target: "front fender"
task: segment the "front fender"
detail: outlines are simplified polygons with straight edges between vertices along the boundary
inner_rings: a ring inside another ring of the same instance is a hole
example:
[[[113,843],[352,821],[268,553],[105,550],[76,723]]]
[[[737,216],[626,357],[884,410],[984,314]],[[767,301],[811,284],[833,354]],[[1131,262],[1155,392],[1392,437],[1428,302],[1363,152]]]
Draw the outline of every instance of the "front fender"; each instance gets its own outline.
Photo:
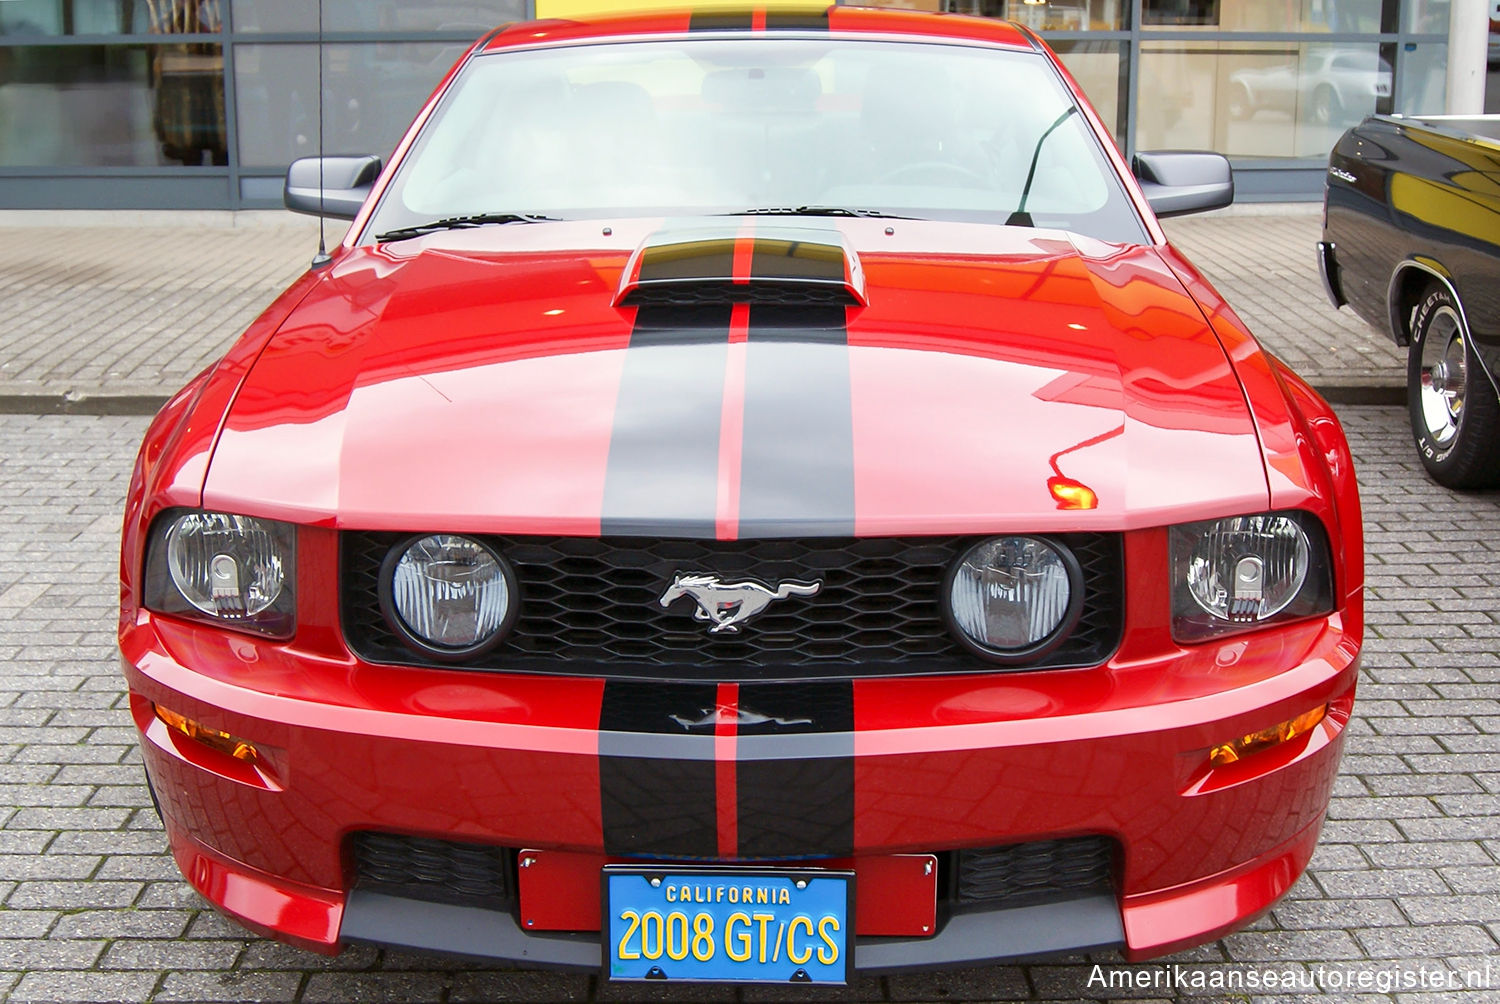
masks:
[[[1390,329],[1395,337],[1398,345],[1406,346],[1410,344],[1412,334],[1409,324],[1412,311],[1420,298],[1422,290],[1434,283],[1444,287],[1453,298],[1466,334],[1473,331],[1453,274],[1440,262],[1428,256],[1419,255],[1403,259],[1393,271],[1387,294],[1387,303],[1390,320]],[[1485,346],[1476,340],[1470,340],[1486,377],[1500,396],[1500,383],[1495,375],[1500,372],[1500,349]]]

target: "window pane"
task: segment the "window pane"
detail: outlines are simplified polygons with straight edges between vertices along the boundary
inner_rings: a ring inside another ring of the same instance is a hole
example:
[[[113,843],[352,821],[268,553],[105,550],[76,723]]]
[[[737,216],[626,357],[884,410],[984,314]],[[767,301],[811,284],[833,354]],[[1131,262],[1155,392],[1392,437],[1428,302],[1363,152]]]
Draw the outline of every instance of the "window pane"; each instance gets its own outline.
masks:
[[[395,0],[323,0],[323,22],[325,30],[331,32],[366,31],[447,31],[469,33],[476,37],[506,22],[525,19],[525,0],[451,0],[417,4]],[[233,0],[232,9],[234,30],[242,32],[316,32],[318,25],[318,5],[308,0]]]
[[[1114,42],[1080,41],[1059,41],[1049,42],[1095,108],[1117,142],[1123,134],[1123,125],[1120,121],[1123,44]]]
[[[1143,0],[1143,25],[1149,27],[1180,29],[1184,27],[1198,26],[1224,31],[1253,31],[1378,32],[1381,28],[1381,9],[1383,0]]]
[[[1143,25],[1150,26],[1220,25],[1220,0],[1143,0]]]
[[[325,45],[324,86],[324,149],[330,153],[389,155],[429,94],[465,49],[463,43],[351,43]],[[234,51],[240,163],[247,168],[283,168],[294,159],[318,153],[317,47],[315,43],[238,45]]]
[[[1038,2],[1023,0],[860,0],[862,6],[940,11],[1013,20],[1039,31],[1094,30],[1117,30],[1123,28],[1129,7],[1128,0],[1042,0]]]
[[[1395,109],[1398,113],[1408,115],[1424,115],[1443,114],[1446,109],[1446,66],[1447,46],[1443,43],[1407,44],[1400,57],[1401,71]]]
[[[0,167],[209,165],[226,163],[222,50],[218,44],[166,44],[156,45],[0,47],[0,149]]]
[[[1416,34],[1432,33],[1445,35],[1449,32],[1450,0],[1401,0],[1401,26],[1403,31]]]
[[[1139,148],[1201,148],[1239,156],[1318,157],[1326,155],[1343,130],[1375,111],[1377,99],[1390,94],[1391,69],[1380,57],[1377,45],[1302,45],[1283,43],[1173,43],[1145,43],[1141,63],[1141,93],[1144,97],[1137,114]]]
[[[941,7],[952,14],[975,14],[990,18],[1006,18],[1011,21],[1017,21],[1038,32],[1080,32],[1087,29],[1110,33],[1125,26],[1125,15],[1131,9],[1127,0],[1047,0],[1031,3],[1026,0],[950,0]]]
[[[0,35],[20,36],[33,35],[80,35],[216,33],[222,30],[222,12],[225,0],[54,0],[0,0]]]

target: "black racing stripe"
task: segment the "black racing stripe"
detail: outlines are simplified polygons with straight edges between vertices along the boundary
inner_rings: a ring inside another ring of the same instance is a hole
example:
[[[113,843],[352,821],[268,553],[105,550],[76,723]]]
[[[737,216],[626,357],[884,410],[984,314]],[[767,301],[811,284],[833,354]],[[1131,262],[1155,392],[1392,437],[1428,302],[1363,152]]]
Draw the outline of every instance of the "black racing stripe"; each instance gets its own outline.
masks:
[[[701,240],[678,241],[647,247],[642,251],[637,282],[642,283],[701,279],[722,280],[732,278],[735,246],[737,242],[735,238],[713,238]]]
[[[850,366],[844,307],[795,308],[755,305],[750,308],[741,460],[739,537],[852,536],[854,532],[854,471]]]
[[[829,8],[819,12],[786,12],[768,11],[766,15],[766,30],[795,30],[826,31],[829,27]]]
[[[845,279],[845,252],[839,244],[766,238],[757,238],[753,243],[751,274],[754,279],[774,279],[781,278],[813,280],[843,285]]]
[[[605,684],[600,717],[600,807],[604,846],[606,854],[707,858],[718,854],[716,791],[716,766],[711,755],[692,759],[671,759],[630,755],[639,751],[641,734],[685,736],[686,730],[672,715],[693,723],[716,707],[716,685],[610,680]]]
[[[742,684],[739,689],[740,718],[758,721],[755,725],[741,724],[738,730],[744,744],[751,737],[815,733],[825,733],[830,747],[828,754],[812,758],[742,758],[737,761],[736,780],[738,854],[741,858],[786,859],[814,856],[844,856],[853,852],[854,796],[853,682],[847,681],[801,681],[797,682]]]
[[[748,12],[697,12],[690,16],[689,31],[749,31],[752,27],[752,14]]]
[[[715,537],[720,429],[731,305],[725,304],[698,308],[643,306],[638,310],[621,377],[606,470],[601,519],[602,534]]]

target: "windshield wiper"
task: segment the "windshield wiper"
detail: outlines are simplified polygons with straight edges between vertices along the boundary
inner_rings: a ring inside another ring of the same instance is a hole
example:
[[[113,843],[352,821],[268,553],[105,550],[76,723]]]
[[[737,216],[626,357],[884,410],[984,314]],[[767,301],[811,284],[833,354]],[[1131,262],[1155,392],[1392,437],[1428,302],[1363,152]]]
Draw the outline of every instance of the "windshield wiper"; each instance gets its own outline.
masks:
[[[444,230],[463,229],[495,224],[558,222],[558,218],[532,213],[489,213],[449,217],[406,227],[396,228],[377,235],[375,239],[381,243],[404,240]]]
[[[863,208],[852,208],[833,206],[801,206],[797,207],[760,207],[746,209],[736,213],[730,213],[724,215],[782,215],[855,217],[905,219],[911,218],[875,209]]]

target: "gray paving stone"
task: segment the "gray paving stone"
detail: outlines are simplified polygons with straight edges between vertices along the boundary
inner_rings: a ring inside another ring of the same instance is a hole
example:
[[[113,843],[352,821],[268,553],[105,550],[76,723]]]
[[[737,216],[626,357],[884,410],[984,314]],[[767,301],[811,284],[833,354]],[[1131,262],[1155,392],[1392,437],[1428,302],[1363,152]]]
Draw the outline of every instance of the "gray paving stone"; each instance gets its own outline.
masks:
[[[97,968],[163,971],[174,969],[191,969],[218,973],[232,969],[237,961],[245,952],[246,941],[177,941],[161,939],[122,939],[111,942],[99,963]],[[174,976],[183,976],[182,972],[168,975],[167,985],[172,986]]]
[[[1384,926],[1406,926],[1407,920],[1393,899],[1341,900],[1287,900],[1276,907],[1274,911],[1275,922],[1285,929],[1345,929]],[[1408,903],[1412,898],[1406,898],[1401,902]],[[1445,897],[1434,897],[1441,902]]]
[[[36,971],[26,973],[12,992],[10,999],[24,1001],[109,1002],[117,1001],[136,1002],[146,1000],[158,982],[159,976],[153,973],[70,971]]]
[[[446,974],[436,973],[384,972],[379,973],[319,972],[308,977],[300,1000],[308,1002],[321,1002],[368,1001],[378,995],[383,998],[414,1002],[441,1001],[446,994],[449,978]]]
[[[296,999],[304,977],[298,973],[278,972],[193,971],[167,973],[152,1001],[235,1002],[284,1002]],[[350,996],[347,1000],[368,1000],[372,997]],[[308,999],[340,999],[336,998],[303,998]]]
[[[192,916],[184,911],[152,910],[127,910],[85,910],[63,915],[52,932],[54,937],[66,938],[87,937],[174,938],[183,934]]]
[[[90,855],[39,854],[26,855],[7,854],[0,857],[0,874],[13,879],[79,879],[88,877],[98,869],[101,857]],[[45,836],[52,837],[54,833],[46,832]]]
[[[1304,930],[1299,931],[1243,932],[1229,935],[1224,940],[1230,958],[1236,961],[1256,962],[1319,961],[1364,958],[1364,952],[1348,931],[1340,930]]]
[[[1315,876],[1316,881],[1330,898],[1387,897],[1415,894],[1433,894],[1445,892],[1448,888],[1436,871],[1431,869],[1403,869],[1377,868],[1364,871],[1323,872]]]
[[[1496,940],[1479,924],[1465,925],[1448,924],[1444,925],[1426,925],[1402,928],[1373,928],[1356,931],[1355,935],[1371,957],[1399,959],[1435,954],[1488,954],[1497,951]]]
[[[59,911],[38,910],[34,911],[7,909],[0,912],[0,938],[43,938],[61,916]]]
[[[0,969],[21,971],[47,969],[65,970],[90,969],[104,950],[105,942],[101,940],[47,940],[36,938],[21,939],[0,939]]]
[[[19,883],[4,901],[7,909],[50,909],[73,910],[83,908],[126,907],[135,902],[143,887],[140,882],[85,881],[30,881]]]
[[[1477,842],[1446,841],[1438,843],[1424,842],[1399,846],[1393,845],[1379,845],[1366,848],[1365,852],[1377,866],[1402,867],[1430,867],[1485,863],[1491,860]]]
[[[1500,922],[1500,897],[1481,894],[1460,894],[1440,896],[1413,896],[1404,898],[1401,905],[1403,910],[1417,924],[1465,922]]]
[[[505,971],[501,972],[461,973],[454,976],[446,999],[453,1004],[483,1004],[494,1001],[587,1001],[592,991],[591,977],[542,972]],[[758,999],[748,996],[748,991],[745,1000]]]
[[[1000,1000],[1025,1000],[1032,996],[1032,989],[1022,966],[991,966],[947,973],[896,975],[888,976],[889,999],[893,1001],[928,1000],[933,1001],[989,999]],[[1038,986],[1038,992],[1047,992],[1046,983]],[[869,995],[861,999],[879,999]]]

